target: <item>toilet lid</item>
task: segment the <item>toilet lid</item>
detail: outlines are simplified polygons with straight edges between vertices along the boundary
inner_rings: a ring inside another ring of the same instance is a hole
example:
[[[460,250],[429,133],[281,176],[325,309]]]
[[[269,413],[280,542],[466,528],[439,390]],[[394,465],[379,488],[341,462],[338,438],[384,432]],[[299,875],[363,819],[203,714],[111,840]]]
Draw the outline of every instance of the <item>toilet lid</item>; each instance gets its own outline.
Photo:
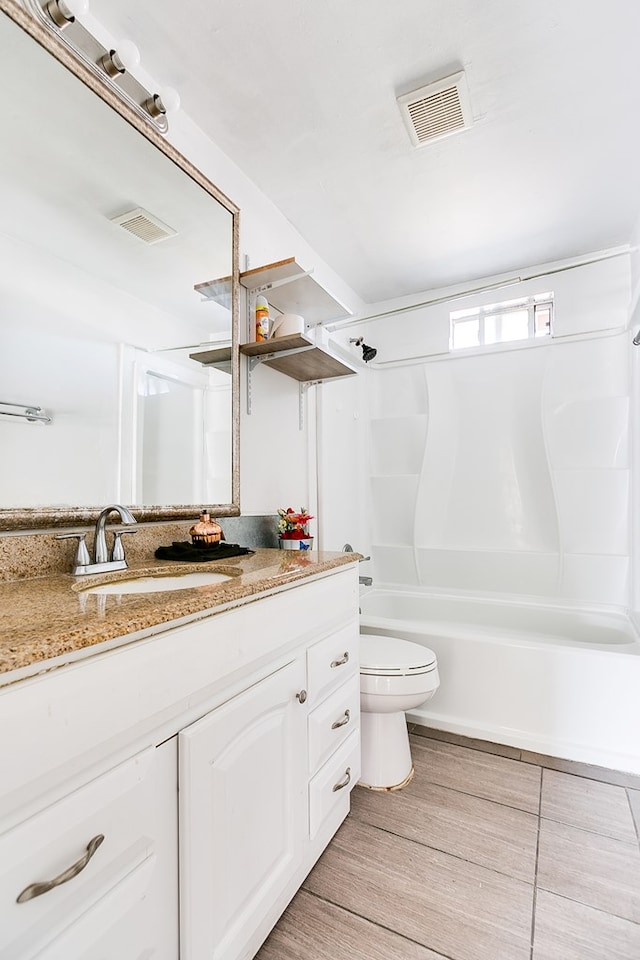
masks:
[[[367,675],[408,675],[429,672],[436,667],[436,656],[433,651],[421,645],[401,638],[368,634],[360,634],[360,673]]]

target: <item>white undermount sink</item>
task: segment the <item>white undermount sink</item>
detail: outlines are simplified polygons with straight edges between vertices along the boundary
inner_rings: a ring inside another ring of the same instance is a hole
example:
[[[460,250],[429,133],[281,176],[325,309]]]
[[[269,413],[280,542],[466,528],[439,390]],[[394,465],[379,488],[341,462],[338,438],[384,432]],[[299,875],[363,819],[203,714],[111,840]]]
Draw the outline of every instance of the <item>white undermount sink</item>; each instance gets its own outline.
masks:
[[[182,574],[163,576],[154,576],[146,575],[141,577],[105,583],[88,587],[80,592],[88,594],[121,594],[150,593],[181,590],[218,584],[228,581],[232,577],[220,573],[208,572],[192,572]]]

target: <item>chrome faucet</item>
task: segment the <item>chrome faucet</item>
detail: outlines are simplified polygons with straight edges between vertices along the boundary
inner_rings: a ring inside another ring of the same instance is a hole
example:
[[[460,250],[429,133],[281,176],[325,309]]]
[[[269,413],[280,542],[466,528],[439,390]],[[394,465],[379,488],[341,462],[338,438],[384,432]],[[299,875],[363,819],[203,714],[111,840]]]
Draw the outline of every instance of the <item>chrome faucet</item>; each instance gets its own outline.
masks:
[[[365,586],[372,586],[373,582],[373,578],[370,576],[359,576],[359,584]]]
[[[135,525],[137,521],[125,506],[114,504],[104,508],[97,519],[94,540],[94,561],[90,560],[85,539],[87,533],[76,533],[57,535],[55,539],[78,539],[78,546],[72,572],[74,576],[127,569],[127,564],[121,539],[122,535],[135,533],[135,530],[122,530],[114,532],[114,540],[111,558],[109,556],[106,540],[106,520],[110,513],[114,511],[118,512],[123,523],[129,525]]]
[[[125,507],[120,505],[115,504],[105,507],[99,516],[96,525],[94,547],[94,565],[101,564],[109,562],[105,531],[106,520],[111,512],[116,511],[120,514],[121,521],[126,524],[133,525],[137,522],[129,510]],[[112,569],[125,569],[127,565],[121,543],[120,544],[120,551],[116,551],[116,547],[120,538],[118,535],[114,539],[114,552],[122,552],[122,557],[112,557],[112,561],[123,565]],[[125,531],[131,533],[136,531]]]

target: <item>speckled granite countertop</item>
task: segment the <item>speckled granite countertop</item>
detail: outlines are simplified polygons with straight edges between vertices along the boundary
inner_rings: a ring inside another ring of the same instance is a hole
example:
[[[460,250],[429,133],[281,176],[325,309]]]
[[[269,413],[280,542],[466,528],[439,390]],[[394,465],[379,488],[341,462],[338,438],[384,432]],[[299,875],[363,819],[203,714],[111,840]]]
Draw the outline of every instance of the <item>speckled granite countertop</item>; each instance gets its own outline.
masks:
[[[131,563],[128,570],[116,573],[76,578],[69,575],[51,576],[0,584],[0,684],[11,681],[10,671],[19,671],[15,680],[26,674],[22,668],[45,666],[44,661],[69,655],[109,640],[139,633],[169,622],[212,612],[216,609],[357,561],[361,557],[358,553],[300,552],[259,549],[253,555],[206,563],[180,563],[151,560]],[[231,579],[221,584],[153,593],[101,595],[83,593],[89,586],[146,575],[158,576],[202,571],[213,571],[230,575]]]

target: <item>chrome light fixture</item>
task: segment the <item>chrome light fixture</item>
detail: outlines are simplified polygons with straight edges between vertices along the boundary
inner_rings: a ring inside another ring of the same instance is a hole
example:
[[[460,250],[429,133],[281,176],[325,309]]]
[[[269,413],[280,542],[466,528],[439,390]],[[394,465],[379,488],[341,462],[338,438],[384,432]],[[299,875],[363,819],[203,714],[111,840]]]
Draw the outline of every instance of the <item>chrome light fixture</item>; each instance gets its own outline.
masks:
[[[152,95],[145,105],[151,117],[159,117],[176,111],[180,105],[180,98],[178,93],[172,87],[165,87],[157,94]]]
[[[163,134],[168,131],[167,114],[178,109],[181,102],[177,92],[167,87],[157,93],[149,91],[131,74],[140,62],[140,54],[136,46],[129,40],[124,40],[115,48],[106,49],[80,21],[89,9],[89,0],[23,0],[24,4],[46,30],[55,35],[74,55],[78,60],[130,106],[137,114]]]
[[[138,49],[131,41],[125,40],[118,46],[118,49],[110,49],[101,59],[100,64],[110,78],[116,78],[139,65],[140,61],[140,54]]]
[[[50,0],[46,5],[46,11],[54,23],[58,28],[63,29],[70,24],[75,22],[76,17],[82,17],[88,10],[89,4],[89,0]]]

